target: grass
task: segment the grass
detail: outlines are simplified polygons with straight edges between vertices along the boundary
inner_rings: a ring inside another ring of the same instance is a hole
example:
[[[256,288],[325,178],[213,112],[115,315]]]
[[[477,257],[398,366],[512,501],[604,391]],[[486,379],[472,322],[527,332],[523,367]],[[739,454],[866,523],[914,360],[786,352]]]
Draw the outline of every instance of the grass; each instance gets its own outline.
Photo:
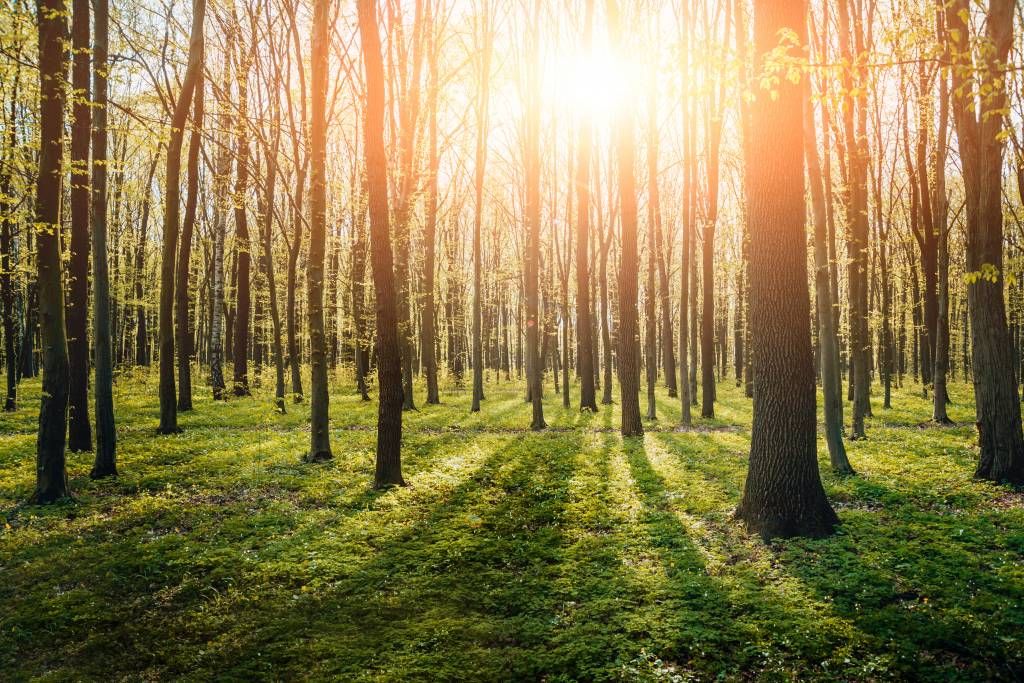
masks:
[[[750,403],[730,382],[719,385],[718,417],[689,432],[674,431],[677,401],[659,393],[659,420],[641,440],[619,437],[617,406],[591,416],[561,407],[560,396],[546,395],[547,432],[532,434],[520,384],[489,384],[482,413],[469,414],[469,392],[445,391],[442,404],[406,415],[403,463],[408,488],[372,491],[375,403],[361,403],[339,373],[331,402],[334,461],[320,466],[300,462],[308,443],[308,404],[274,414],[267,375],[256,397],[216,405],[200,385],[194,411],[181,416],[182,435],[157,437],[156,377],[139,372],[119,377],[116,389],[120,479],[90,482],[91,454],[70,454],[67,468],[77,501],[48,507],[24,506],[32,488],[38,383],[24,383],[20,411],[0,416],[0,680],[546,680],[1014,680],[1024,676],[1024,498],[1017,492],[971,480],[975,455],[969,386],[951,387],[953,428],[920,427],[931,409],[916,389],[897,390],[892,411],[875,404],[867,441],[847,444],[858,476],[841,479],[829,474],[824,443],[819,449],[825,485],[843,523],[831,539],[761,542],[730,518],[742,491],[749,441]]]

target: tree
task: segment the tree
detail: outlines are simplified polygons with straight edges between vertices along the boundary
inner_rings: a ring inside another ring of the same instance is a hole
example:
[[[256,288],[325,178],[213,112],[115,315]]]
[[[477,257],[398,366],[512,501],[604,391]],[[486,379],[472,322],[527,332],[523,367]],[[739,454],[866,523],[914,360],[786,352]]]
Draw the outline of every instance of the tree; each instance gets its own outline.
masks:
[[[67,69],[67,61],[64,45],[67,38],[67,14],[64,0],[40,0],[38,6],[38,49],[40,108],[40,144],[35,209],[39,316],[42,354],[42,390],[37,443],[36,484],[32,502],[42,504],[51,503],[69,495],[65,463],[69,374],[60,239],[61,169],[63,158],[65,92],[64,85]]]
[[[839,361],[838,341],[832,313],[833,294],[830,286],[825,199],[817,150],[817,137],[813,104],[809,84],[805,91],[803,141],[808,183],[810,190],[814,231],[814,282],[816,297],[816,310],[819,332],[820,361],[823,391],[826,438],[833,470],[841,474],[854,474],[853,469],[848,459],[843,442],[843,428],[841,376]]]
[[[590,169],[592,162],[591,150],[593,135],[593,126],[588,112],[584,112],[579,123],[576,165],[577,226],[576,231],[576,330],[578,350],[577,355],[580,379],[580,411],[597,412],[594,361],[595,357],[590,292],[590,228],[591,194]],[[593,0],[587,0],[585,13],[584,51],[588,54],[592,51],[593,17]]]
[[[803,44],[806,6],[801,0],[754,0],[754,54],[768,56],[760,66],[774,76],[768,78],[771,92],[759,91],[751,119],[751,146],[756,165],[748,169],[751,285],[750,315],[753,332],[754,410],[748,473],[742,499],[735,515],[751,529],[765,537],[830,535],[838,519],[827,499],[820,480],[816,452],[815,376],[809,327],[810,311],[806,271],[804,175],[803,168],[802,86],[771,70],[771,51]],[[780,43],[780,36],[793,36],[793,44]]]
[[[547,427],[543,413],[542,390],[542,358],[540,353],[539,342],[541,320],[539,313],[540,232],[541,210],[539,141],[540,135],[540,38],[539,24],[540,4],[536,1],[533,22],[530,31],[531,49],[527,64],[524,142],[526,243],[524,257],[524,286],[526,302],[527,370],[527,393],[532,406],[531,429],[537,431]]]
[[[323,305],[323,292],[326,234],[326,119],[327,73],[329,65],[329,0],[316,0],[314,7],[311,56],[311,116],[310,145],[311,155],[310,226],[307,280],[307,311],[310,342],[311,382],[311,444],[307,459],[311,462],[322,462],[332,459],[329,429],[329,401]]]
[[[175,263],[179,233],[181,149],[186,121],[194,90],[202,69],[203,31],[205,12],[205,0],[193,0],[193,20],[189,48],[189,58],[182,84],[172,115],[166,165],[166,185],[162,252],[159,327],[160,355],[160,423],[157,433],[166,434],[180,432],[177,422],[177,411],[175,379],[175,344],[173,324],[175,284]]]
[[[375,488],[405,485],[401,470],[400,452],[402,428],[402,367],[388,209],[387,160],[384,144],[384,73],[374,0],[358,0],[358,20],[365,73],[366,93],[364,143],[370,222],[372,270],[377,302],[377,333],[379,400],[375,479]],[[317,91],[317,79],[314,75],[314,98]],[[325,30],[322,39],[325,50],[327,37]],[[318,0],[317,7],[326,4],[326,0]],[[314,104],[314,130],[317,113]],[[317,149],[314,138],[314,154]]]
[[[194,87],[192,111],[192,123],[187,160],[187,173],[188,177],[185,208],[176,267],[175,304],[176,313],[175,324],[178,377],[178,397],[177,410],[182,411],[192,410],[191,361],[193,353],[192,333],[189,326],[190,288],[189,276],[191,268],[192,237],[197,214],[199,178],[199,160],[201,151],[204,108],[204,86],[202,72],[204,55],[200,54],[200,73]]]
[[[484,5],[483,15],[480,19],[480,44],[477,53],[479,60],[478,88],[474,104],[476,117],[476,139],[474,169],[474,211],[472,241],[473,273],[472,336],[472,355],[473,377],[471,412],[480,412],[480,402],[484,399],[483,382],[482,325],[482,252],[481,229],[483,214],[483,190],[487,157],[489,87],[491,66],[491,56],[494,35],[489,0]]]
[[[619,100],[616,104],[616,120],[614,126],[614,141],[617,165],[617,181],[619,202],[621,243],[618,292],[619,314],[618,345],[618,364],[621,400],[621,431],[623,436],[639,436],[643,434],[639,405],[639,332],[637,303],[638,283],[637,227],[638,221],[635,170],[635,144],[632,112],[627,102]],[[615,0],[607,0],[607,10],[614,42],[620,50],[624,49],[621,22]]]
[[[236,128],[236,149],[235,154],[236,176],[233,201],[235,229],[236,265],[236,285],[232,340],[233,384],[232,391],[235,396],[250,396],[248,373],[248,360],[250,333],[251,284],[250,280],[251,254],[246,197],[249,180],[250,148],[248,129],[248,79],[255,49],[256,35],[252,36],[253,46],[248,50],[242,49],[236,68],[238,95],[238,111],[235,118]]]
[[[93,67],[92,165],[92,260],[94,300],[93,322],[94,328],[96,450],[94,464],[90,475],[93,479],[116,475],[116,436],[112,389],[113,381],[113,368],[107,235],[107,153],[109,9],[107,0],[93,0],[94,22]]]
[[[88,398],[89,352],[88,323],[89,225],[90,216],[89,155],[91,122],[90,97],[90,0],[72,0],[72,118],[70,151],[71,171],[70,198],[71,230],[68,269],[67,314],[66,320],[69,361],[69,425],[68,448],[73,452],[93,450]]]
[[[972,364],[980,452],[975,477],[1018,485],[1024,483],[1024,437],[1003,293],[1004,268],[1003,255],[1002,169],[1005,140],[1003,129],[1007,99],[1004,69],[1013,39],[1013,0],[989,0],[984,40],[974,41],[967,21],[972,10],[968,0],[955,0],[946,5],[946,22],[949,30],[950,50],[955,57],[951,80],[955,97],[952,108],[966,189],[967,291],[972,339]]]

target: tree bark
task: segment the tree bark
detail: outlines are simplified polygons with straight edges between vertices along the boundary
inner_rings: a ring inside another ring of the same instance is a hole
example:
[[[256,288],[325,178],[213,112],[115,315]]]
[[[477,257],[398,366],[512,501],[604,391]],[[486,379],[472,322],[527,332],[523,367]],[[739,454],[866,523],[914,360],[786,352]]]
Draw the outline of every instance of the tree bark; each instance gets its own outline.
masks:
[[[37,440],[36,483],[31,503],[46,504],[67,497],[69,493],[65,463],[69,373],[60,241],[61,168],[63,160],[63,141],[65,97],[64,86],[67,70],[67,60],[64,46],[67,39],[67,13],[64,0],[38,0],[38,38],[40,110],[39,126],[40,132],[39,170],[37,178],[35,209],[39,310],[42,357],[42,389]]]
[[[187,160],[187,171],[188,179],[184,217],[176,267],[175,306],[176,317],[175,321],[176,343],[178,354],[178,411],[192,411],[191,359],[194,353],[192,334],[189,325],[190,302],[189,297],[192,237],[195,225],[198,200],[199,166],[204,109],[204,87],[201,60],[200,65],[201,71],[194,88],[193,99],[192,123]]]
[[[620,209],[620,262],[618,284],[619,319],[618,336],[618,368],[622,412],[620,429],[623,436],[639,436],[643,434],[639,405],[639,334],[637,300],[638,293],[637,213],[635,166],[635,144],[632,114],[626,102],[620,101],[617,106],[613,133],[617,165],[617,180]],[[607,0],[609,20],[614,42],[621,45],[623,41],[621,22],[615,0]]]
[[[828,259],[826,206],[817,151],[817,140],[813,101],[809,85],[805,90],[804,105],[804,152],[812,205],[814,232],[814,281],[816,297],[816,309],[819,332],[818,338],[820,351],[826,439],[832,467],[836,473],[846,475],[854,474],[843,443],[843,405],[839,363],[838,340],[832,313],[833,305],[833,293],[830,286],[829,263]]]
[[[964,19],[970,12],[967,0],[956,0],[946,5],[946,18],[954,53],[961,60],[974,58],[982,80],[992,91],[975,104],[976,84],[967,80],[968,68],[962,63],[952,69],[953,92],[958,94],[953,109],[967,198],[967,230],[966,269],[971,279],[967,287],[972,343],[971,364],[974,375],[974,388],[980,451],[975,477],[1017,485],[1024,483],[1024,436],[1022,432],[1020,402],[1013,370],[1012,350],[1006,319],[1003,289],[1003,250],[1002,173],[1004,144],[1001,135],[1007,98],[1005,79],[1001,70],[1013,41],[1013,0],[990,0],[986,25],[988,49],[979,56],[968,41],[973,38]]]
[[[94,307],[93,314],[94,336],[96,445],[94,464],[89,476],[95,479],[116,475],[116,434],[112,392],[113,370],[109,275],[108,270],[107,179],[107,137],[109,13],[108,0],[93,0],[94,22],[93,72],[92,161],[92,257]]]
[[[92,439],[88,397],[89,371],[90,367],[88,330],[90,188],[89,157],[91,125],[90,92],[90,0],[72,0],[72,104],[73,118],[71,128],[70,155],[71,166],[70,191],[71,232],[68,268],[67,309],[67,335],[69,362],[69,421],[68,449],[73,452],[92,451]]]
[[[748,528],[766,538],[781,536],[822,536],[830,534],[839,520],[827,501],[820,479],[816,453],[815,375],[808,322],[810,317],[806,267],[804,181],[802,151],[802,86],[780,78],[775,97],[759,89],[751,120],[752,158],[759,161],[749,169],[749,210],[751,249],[751,322],[754,333],[754,412],[748,473],[742,500],[735,514]],[[754,43],[756,55],[765,55],[778,45],[782,28],[794,32],[803,45],[806,5],[800,0],[754,0]]]
[[[192,102],[193,92],[202,68],[203,32],[205,9],[205,0],[193,0],[193,21],[190,40],[188,65],[173,113],[168,145],[161,273],[159,324],[160,356],[160,422],[158,434],[178,433],[175,381],[175,344],[173,322],[175,291],[175,263],[179,233],[181,149],[188,110]]]
[[[379,400],[376,461],[374,487],[379,488],[406,485],[402,476],[400,453],[402,430],[403,386],[401,352],[388,210],[387,159],[384,144],[384,73],[374,0],[358,0],[358,21],[366,80],[365,139],[364,143],[370,220],[372,269],[377,302],[377,333]],[[325,4],[327,0],[318,0],[318,4]]]

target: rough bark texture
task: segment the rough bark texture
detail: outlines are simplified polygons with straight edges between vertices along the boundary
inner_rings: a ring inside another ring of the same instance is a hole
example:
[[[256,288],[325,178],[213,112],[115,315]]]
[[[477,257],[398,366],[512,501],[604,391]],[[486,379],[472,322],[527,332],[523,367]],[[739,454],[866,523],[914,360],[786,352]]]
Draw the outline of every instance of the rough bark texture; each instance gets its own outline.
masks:
[[[1006,85],[1001,70],[1013,40],[1013,0],[990,0],[986,24],[987,38],[992,49],[979,57],[980,79],[993,90],[981,100],[981,108],[975,106],[975,85],[965,78],[969,68],[962,63],[953,69],[953,91],[957,94],[953,109],[967,198],[967,271],[973,278],[967,289],[972,341],[971,357],[980,451],[975,477],[1019,485],[1024,483],[1024,436],[1022,432],[1020,403],[1013,368],[1012,350],[1006,318],[1003,289],[1003,223],[1001,190],[1004,143],[999,136],[1003,126],[1002,112],[1006,106]],[[967,41],[971,35],[962,18],[970,13],[967,0],[956,0],[946,6],[946,17],[954,52],[962,61],[971,57]]]
[[[621,245],[618,290],[619,316],[618,341],[618,365],[621,400],[621,432],[623,436],[638,436],[643,434],[639,405],[639,333],[637,299],[638,295],[638,269],[637,230],[638,218],[636,194],[634,124],[626,102],[619,102],[616,117],[614,135],[617,166],[617,180],[620,210],[620,241]],[[622,40],[621,22],[614,0],[608,0],[609,22],[618,42]]]
[[[364,133],[371,237],[371,253],[374,285],[377,298],[377,330],[379,401],[375,479],[374,484],[377,489],[405,484],[401,470],[400,452],[402,431],[402,367],[388,209],[387,160],[384,144],[384,74],[374,0],[358,0],[359,31],[366,77],[366,103]],[[319,0],[318,4],[326,4],[326,0]]]
[[[307,311],[310,342],[311,382],[311,443],[307,459],[312,462],[322,462],[332,459],[329,429],[329,400],[323,304],[323,287],[326,241],[326,113],[327,81],[329,62],[329,0],[316,0],[314,7],[311,56],[311,124],[310,139],[311,159],[310,226],[307,280]]]
[[[774,98],[760,89],[751,122],[753,156],[758,162],[749,169],[749,209],[751,248],[751,321],[754,333],[754,411],[748,474],[743,497],[735,515],[763,537],[803,535],[820,536],[830,534],[838,520],[827,500],[819,476],[816,452],[815,376],[809,326],[810,315],[806,268],[805,215],[802,147],[802,87],[782,78]],[[756,0],[754,7],[755,54],[764,55],[778,44],[780,29],[787,28],[803,36],[806,6],[799,0]]]
[[[40,0],[38,22],[40,110],[40,147],[35,206],[39,316],[42,354],[42,394],[40,407],[36,462],[36,485],[31,502],[42,504],[50,503],[69,495],[65,463],[69,373],[64,301],[61,272],[60,227],[61,169],[63,158],[63,137],[65,100],[64,85],[67,69],[64,42],[68,39],[65,0]]]
[[[88,395],[89,360],[88,317],[89,234],[90,206],[89,158],[91,118],[90,103],[90,0],[72,0],[72,104],[73,118],[71,126],[70,157],[71,164],[70,185],[71,232],[68,268],[67,309],[67,334],[69,361],[69,423],[68,448],[73,452],[92,451],[92,441]]]
[[[92,164],[92,260],[94,303],[93,319],[94,335],[96,442],[94,463],[90,475],[93,479],[116,475],[116,435],[112,391],[113,370],[107,230],[107,122],[109,6],[108,0],[93,0],[94,21],[93,71]]]

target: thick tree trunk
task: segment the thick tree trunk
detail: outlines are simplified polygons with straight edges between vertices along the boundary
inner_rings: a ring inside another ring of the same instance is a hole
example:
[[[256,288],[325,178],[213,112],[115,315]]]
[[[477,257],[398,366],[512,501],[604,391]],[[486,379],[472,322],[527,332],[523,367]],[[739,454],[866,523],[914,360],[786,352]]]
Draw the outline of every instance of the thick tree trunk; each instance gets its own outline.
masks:
[[[94,333],[96,447],[94,463],[90,475],[93,479],[116,475],[116,434],[112,392],[113,376],[110,299],[110,286],[108,269],[107,182],[107,132],[109,12],[108,0],[93,0],[94,23],[93,70],[92,165],[92,260],[94,303],[93,317]]]
[[[767,538],[778,536],[821,536],[830,534],[838,520],[827,499],[820,480],[816,452],[815,376],[808,321],[810,316],[806,268],[805,214],[802,149],[802,87],[780,78],[776,97],[758,89],[751,124],[753,156],[757,161],[749,170],[749,210],[751,249],[751,321],[754,332],[754,409],[749,466],[743,497],[735,515],[752,530]],[[766,55],[778,44],[779,31],[785,28],[803,37],[807,6],[800,0],[754,0],[755,55]]]
[[[40,0],[38,7],[38,36],[40,111],[40,145],[35,208],[38,288],[43,377],[37,442],[36,483],[31,502],[42,504],[51,503],[69,495],[65,461],[69,375],[61,260],[60,231],[61,166],[63,161],[64,89],[67,67],[65,44],[67,37],[67,13],[64,0]]]
[[[384,144],[384,74],[374,0],[358,0],[359,29],[366,79],[365,141],[364,148],[368,189],[373,277],[377,301],[377,333],[379,400],[376,463],[374,487],[383,488],[405,484],[402,475],[400,453],[402,430],[403,381],[396,298],[388,209],[387,160]],[[318,4],[326,4],[326,0],[318,0]]]
[[[159,434],[178,433],[175,381],[175,344],[173,322],[175,291],[175,263],[179,233],[181,148],[188,111],[191,104],[194,90],[202,69],[203,31],[205,8],[205,0],[193,0],[193,22],[190,40],[188,64],[172,117],[167,162],[161,274],[159,329],[160,351],[160,417]]]
[[[69,423],[68,448],[73,452],[92,451],[92,441],[88,395],[90,361],[88,332],[90,181],[89,156],[91,125],[90,84],[90,0],[72,0],[72,103],[73,119],[71,127],[70,155],[71,167],[70,203],[71,223],[70,250],[68,266],[67,337],[69,360]]]
[[[946,5],[946,18],[955,54],[961,59],[977,58],[974,67],[981,69],[980,79],[987,84],[999,82],[981,102],[981,108],[975,107],[975,84],[965,81],[964,68],[952,68],[953,90],[958,98],[953,108],[967,199],[967,233],[966,268],[970,281],[967,287],[972,343],[971,364],[974,375],[974,389],[980,452],[975,477],[1018,485],[1024,484],[1024,435],[1022,431],[1020,402],[1013,370],[1012,352],[1004,304],[1002,173],[1004,142],[999,134],[1003,127],[1003,111],[1006,106],[1006,84],[1000,75],[1013,41],[1013,0],[991,0],[988,10],[986,44],[992,47],[982,55],[974,55],[967,40],[974,38],[964,20],[969,14],[968,0],[956,0]]]

